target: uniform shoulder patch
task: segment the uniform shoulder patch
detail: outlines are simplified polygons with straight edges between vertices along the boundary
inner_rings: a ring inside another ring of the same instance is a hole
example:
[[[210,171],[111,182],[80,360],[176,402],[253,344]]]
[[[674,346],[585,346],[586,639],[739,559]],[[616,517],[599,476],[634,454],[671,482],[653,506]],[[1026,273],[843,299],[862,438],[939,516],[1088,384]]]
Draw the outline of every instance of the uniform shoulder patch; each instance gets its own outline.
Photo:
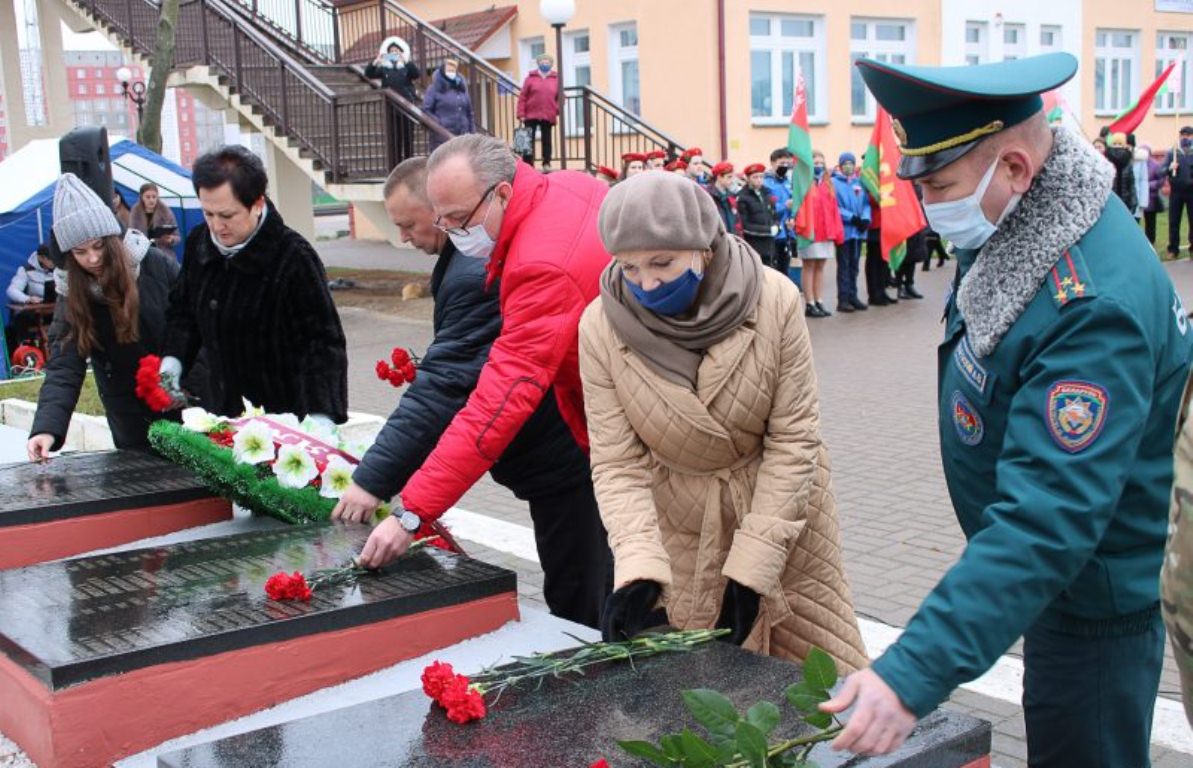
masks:
[[[1058,308],[1062,308],[1072,301],[1079,299],[1092,297],[1097,294],[1087,265],[1079,250],[1073,249],[1064,252],[1047,275],[1046,283],[1050,294]]]
[[[981,442],[984,436],[984,426],[980,415],[967,398],[959,391],[955,391],[952,396],[951,407],[953,422],[961,442],[970,446],[976,446]]]
[[[1074,380],[1063,380],[1055,383],[1049,390],[1046,407],[1046,418],[1050,435],[1060,447],[1070,453],[1076,453],[1085,449],[1095,441],[1104,427],[1108,412],[1109,396],[1105,388],[1093,383]]]

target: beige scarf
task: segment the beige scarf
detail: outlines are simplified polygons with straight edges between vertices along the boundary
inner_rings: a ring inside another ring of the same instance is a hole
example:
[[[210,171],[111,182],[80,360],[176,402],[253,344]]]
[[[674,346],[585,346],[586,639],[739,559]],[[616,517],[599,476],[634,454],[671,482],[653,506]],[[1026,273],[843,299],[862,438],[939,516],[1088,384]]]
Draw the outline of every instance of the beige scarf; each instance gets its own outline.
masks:
[[[759,257],[749,246],[735,236],[726,235],[722,230],[717,232],[711,245],[712,256],[706,268],[695,302],[689,312],[676,316],[662,316],[642,307],[626,286],[620,265],[614,260],[601,275],[601,292],[603,310],[619,337],[654,370],[669,380],[695,388],[700,364],[705,350],[728,337],[749,318],[758,304],[764,269]]]

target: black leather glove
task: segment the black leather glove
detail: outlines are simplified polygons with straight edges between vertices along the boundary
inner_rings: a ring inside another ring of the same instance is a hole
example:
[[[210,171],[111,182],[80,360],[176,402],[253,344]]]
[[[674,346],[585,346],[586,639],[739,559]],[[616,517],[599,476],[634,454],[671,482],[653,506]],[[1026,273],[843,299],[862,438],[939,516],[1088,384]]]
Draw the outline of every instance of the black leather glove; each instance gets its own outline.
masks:
[[[855,228],[860,228],[864,225],[864,220],[862,217],[854,215],[851,220],[851,225]]]
[[[760,605],[760,595],[752,590],[730,579],[727,583],[722,602],[721,612],[716,625],[718,629],[732,629],[731,634],[721,639],[740,646],[749,635],[757,618]]]
[[[606,599],[601,619],[602,639],[607,642],[616,642],[631,638],[643,631],[652,615],[662,589],[659,583],[649,580],[637,580],[629,583],[611,593]]]

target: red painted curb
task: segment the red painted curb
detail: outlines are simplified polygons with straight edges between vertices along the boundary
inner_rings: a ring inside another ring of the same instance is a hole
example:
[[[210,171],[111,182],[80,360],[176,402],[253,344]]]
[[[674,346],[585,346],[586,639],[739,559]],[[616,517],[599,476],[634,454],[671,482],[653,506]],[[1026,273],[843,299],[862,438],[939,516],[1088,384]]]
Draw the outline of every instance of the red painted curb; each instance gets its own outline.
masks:
[[[260,710],[318,689],[344,682],[494,630],[519,617],[516,593],[511,592],[467,603],[348,629],[238,650],[189,661],[164,664],[87,682],[54,693],[6,656],[0,658],[0,729],[20,746],[40,768],[96,768],[174,738]]]
[[[0,569],[11,569],[62,558],[190,528],[232,519],[231,503],[217,496],[193,501],[73,517],[39,523],[0,527]]]

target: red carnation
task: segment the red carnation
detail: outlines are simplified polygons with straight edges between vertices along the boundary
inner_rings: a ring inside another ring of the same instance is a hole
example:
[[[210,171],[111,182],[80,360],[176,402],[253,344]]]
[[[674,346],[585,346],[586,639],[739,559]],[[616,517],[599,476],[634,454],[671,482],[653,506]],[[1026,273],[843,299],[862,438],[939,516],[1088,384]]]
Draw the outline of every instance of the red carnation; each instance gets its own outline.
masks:
[[[281,601],[295,600],[310,601],[312,593],[302,573],[297,571],[292,574],[287,574],[283,572],[279,572],[271,576],[264,585],[267,596],[271,599]]]
[[[401,369],[402,368],[411,362],[411,358],[407,350],[400,348],[394,348],[391,353],[391,359],[393,367]]]
[[[424,693],[437,702],[446,686],[451,682],[455,674],[451,664],[436,661],[424,669],[422,679]]]
[[[382,360],[377,362],[375,369],[377,377],[384,382],[389,375],[390,369],[386,362]]]
[[[440,696],[439,702],[447,711],[448,719],[458,724],[464,724],[477,719],[483,718],[486,714],[486,709],[482,694],[471,686],[467,677],[456,674],[445,687]]]
[[[135,395],[140,399],[153,411],[160,412],[168,410],[173,403],[173,398],[161,387],[161,376],[160,369],[161,359],[155,355],[145,355],[140,360],[135,376]]]

